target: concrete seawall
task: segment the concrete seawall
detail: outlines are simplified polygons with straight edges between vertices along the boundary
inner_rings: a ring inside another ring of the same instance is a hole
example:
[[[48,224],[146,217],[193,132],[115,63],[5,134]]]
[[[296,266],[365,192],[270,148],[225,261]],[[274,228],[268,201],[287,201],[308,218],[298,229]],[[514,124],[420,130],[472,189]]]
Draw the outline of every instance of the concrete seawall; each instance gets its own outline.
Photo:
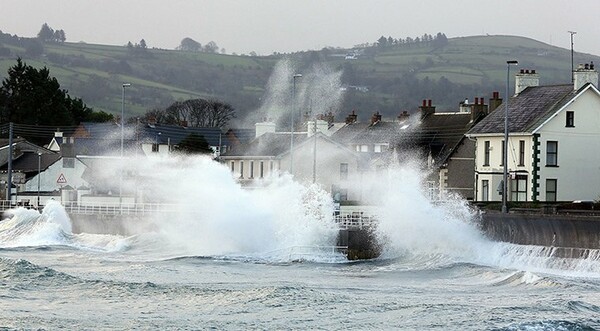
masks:
[[[573,253],[565,253],[566,255],[577,256],[585,255],[585,250],[594,249],[600,249],[600,217],[594,216],[555,215],[537,214],[505,214],[492,212],[482,213],[481,227],[484,232],[491,240],[507,242],[524,245],[533,245],[553,247],[559,247],[566,251],[577,251]]]

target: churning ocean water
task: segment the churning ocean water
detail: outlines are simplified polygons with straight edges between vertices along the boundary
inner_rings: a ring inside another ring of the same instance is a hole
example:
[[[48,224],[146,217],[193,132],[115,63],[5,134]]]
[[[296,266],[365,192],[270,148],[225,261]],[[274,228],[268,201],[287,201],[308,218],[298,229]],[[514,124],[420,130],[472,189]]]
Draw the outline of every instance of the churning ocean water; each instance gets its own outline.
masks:
[[[232,184],[219,186],[231,198],[221,206],[206,199],[215,193],[208,189],[204,197],[207,207],[195,214],[183,208],[180,213],[157,216],[153,229],[130,236],[86,233],[73,233],[71,221],[60,204],[51,203],[41,212],[23,209],[12,210],[0,223],[0,329],[135,330],[271,329],[372,330],[600,330],[600,259],[595,251],[585,260],[555,258],[547,248],[490,242],[478,232],[474,215],[460,200],[439,205],[428,202],[411,181],[415,176],[400,176],[402,185],[392,185],[382,202],[385,207],[379,216],[380,239],[384,246],[383,256],[373,260],[350,262],[329,247],[335,244],[336,228],[327,212],[331,208],[321,191],[283,180],[262,190],[247,192]]]

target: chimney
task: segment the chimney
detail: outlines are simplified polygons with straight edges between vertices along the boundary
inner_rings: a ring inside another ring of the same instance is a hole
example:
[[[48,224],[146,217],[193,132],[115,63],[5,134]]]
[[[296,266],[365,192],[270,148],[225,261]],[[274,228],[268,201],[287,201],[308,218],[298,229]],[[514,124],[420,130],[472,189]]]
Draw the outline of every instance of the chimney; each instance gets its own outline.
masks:
[[[188,126],[188,122],[186,120],[182,120],[181,122],[180,120],[180,126],[183,126],[181,127],[187,128]]]
[[[598,87],[598,72],[595,70],[593,61],[589,64],[584,65],[580,64],[573,74],[574,74],[574,90],[576,91],[588,83],[590,83],[597,87]]]
[[[408,112],[409,111],[403,111],[398,117],[398,121],[402,122],[408,120],[408,119],[410,115]]]
[[[352,124],[357,122],[357,115],[355,114],[355,110],[353,110],[351,114],[346,117],[345,122],[347,124]]]
[[[276,128],[276,124],[272,122],[266,121],[262,122],[260,122],[255,124],[255,129],[256,133],[255,137],[257,138],[262,135],[266,133],[274,133]]]
[[[484,98],[482,97],[480,98],[475,98],[475,104],[471,105],[471,122],[476,122],[488,114],[488,106],[484,104]]]
[[[157,123],[156,117],[155,116],[152,116],[148,117],[148,118],[147,122],[149,126],[155,126]]]
[[[315,126],[315,121],[308,121],[307,124],[307,136],[310,137],[315,134],[315,128],[317,133],[318,132],[319,132],[323,134],[326,134],[328,130],[329,126],[328,122],[324,120],[320,119],[316,119],[316,124]]]
[[[377,112],[372,115],[370,123],[373,125],[380,121],[381,121],[382,115]]]
[[[539,86],[539,76],[535,70],[521,69],[519,73],[516,75],[515,88],[515,95],[519,94],[528,87],[535,87]]]
[[[465,100],[460,102],[459,105],[459,112],[462,113],[467,113],[471,112],[471,107],[468,98],[465,98]],[[478,102],[478,99],[475,101]]]
[[[435,113],[435,108],[436,107],[432,106],[432,102],[430,98],[429,100],[423,100],[422,106],[418,108],[422,109],[421,110],[421,119],[422,119],[430,115]]]
[[[492,94],[492,98],[489,99],[489,112],[490,112],[494,111],[497,107],[501,105],[503,101],[503,99],[499,97],[499,92],[495,91]]]

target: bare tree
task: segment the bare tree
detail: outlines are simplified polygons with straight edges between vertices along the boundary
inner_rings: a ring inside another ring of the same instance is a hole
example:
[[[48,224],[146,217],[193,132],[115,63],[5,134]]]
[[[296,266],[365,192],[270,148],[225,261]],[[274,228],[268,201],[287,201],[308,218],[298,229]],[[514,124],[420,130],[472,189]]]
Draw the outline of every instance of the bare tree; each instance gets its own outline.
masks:
[[[184,122],[193,127],[224,127],[231,119],[235,117],[235,109],[229,104],[213,99],[208,100],[202,99],[191,99],[182,102],[180,101],[174,103],[158,114],[153,114],[157,121],[164,124],[173,124],[180,125]]]

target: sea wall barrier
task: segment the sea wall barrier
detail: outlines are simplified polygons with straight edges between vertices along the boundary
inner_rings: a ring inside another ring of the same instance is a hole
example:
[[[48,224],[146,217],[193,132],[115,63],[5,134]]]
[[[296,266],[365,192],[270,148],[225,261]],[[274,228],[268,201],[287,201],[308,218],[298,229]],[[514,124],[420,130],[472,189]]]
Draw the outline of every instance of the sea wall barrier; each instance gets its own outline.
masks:
[[[505,214],[497,212],[486,212],[481,214],[480,226],[482,231],[492,240],[524,245],[534,245],[560,248],[556,253],[568,257],[580,257],[588,254],[587,250],[594,249],[600,249],[600,217],[596,216],[583,215],[579,212],[568,214],[545,214],[511,213]]]

